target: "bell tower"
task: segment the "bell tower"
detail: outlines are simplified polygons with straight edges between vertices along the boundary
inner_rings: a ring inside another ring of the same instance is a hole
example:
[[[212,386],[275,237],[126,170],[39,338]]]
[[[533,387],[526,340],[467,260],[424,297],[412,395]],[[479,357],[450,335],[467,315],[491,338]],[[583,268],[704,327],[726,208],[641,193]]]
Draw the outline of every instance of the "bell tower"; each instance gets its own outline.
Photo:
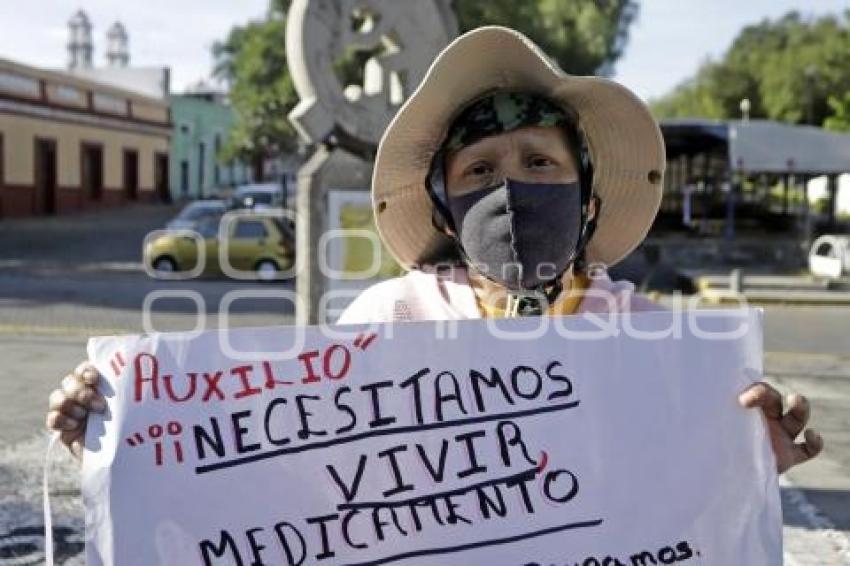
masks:
[[[90,21],[87,15],[84,11],[80,10],[69,20],[69,39],[68,43],[69,61],[68,65],[69,69],[76,69],[91,68],[93,55],[92,28]]]

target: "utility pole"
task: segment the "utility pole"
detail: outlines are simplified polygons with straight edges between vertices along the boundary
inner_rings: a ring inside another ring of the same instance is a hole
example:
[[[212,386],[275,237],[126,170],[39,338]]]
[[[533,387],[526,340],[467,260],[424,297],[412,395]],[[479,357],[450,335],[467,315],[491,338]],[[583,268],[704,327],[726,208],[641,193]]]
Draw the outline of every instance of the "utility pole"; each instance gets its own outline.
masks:
[[[806,83],[806,123],[809,125],[814,125],[814,116],[813,112],[814,96],[814,85],[818,72],[816,65],[808,65],[804,71]]]

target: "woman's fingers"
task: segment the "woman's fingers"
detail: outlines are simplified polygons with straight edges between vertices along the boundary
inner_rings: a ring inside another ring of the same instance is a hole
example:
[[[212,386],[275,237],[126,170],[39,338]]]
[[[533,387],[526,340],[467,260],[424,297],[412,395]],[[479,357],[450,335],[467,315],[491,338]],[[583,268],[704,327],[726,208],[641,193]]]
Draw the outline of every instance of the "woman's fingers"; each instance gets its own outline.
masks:
[[[75,458],[80,459],[82,458],[83,448],[83,431],[74,431],[72,432],[63,432],[60,436],[60,441],[67,446],[70,451]]]
[[[821,435],[812,429],[807,429],[804,434],[804,441],[794,445],[794,465],[808,461],[815,457],[822,451],[824,444]]]
[[[75,399],[77,394],[85,387],[81,379],[76,374],[72,373],[65,376],[60,383],[60,387],[68,398]]]
[[[771,386],[764,382],[760,382],[751,386],[742,393],[739,397],[739,403],[746,408],[751,408],[760,407],[767,418],[778,419],[782,418],[783,402],[781,394]]]
[[[72,418],[58,411],[54,410],[48,412],[46,418],[46,425],[48,429],[56,431],[65,432],[75,431],[79,429],[84,421]]]
[[[104,412],[107,406],[105,399],[96,389],[100,378],[99,372],[92,364],[86,361],[79,364],[74,371],[63,378],[58,389],[54,390],[49,397],[46,423],[47,429],[60,432],[60,441],[67,446],[74,456],[81,460],[83,450],[83,445],[87,419],[90,411]]]
[[[48,412],[46,418],[46,424],[49,429],[59,431],[70,431],[79,428],[81,423],[87,414],[86,409],[71,399],[64,388],[54,390],[51,394],[48,401]]]
[[[77,367],[76,373],[86,387],[89,393],[85,393],[85,405],[91,410],[98,412],[105,412],[107,405],[105,399],[96,388],[100,379],[100,374],[93,364],[89,362],[84,362]]]
[[[808,401],[805,397],[798,394],[792,394],[787,397],[788,409],[781,420],[781,426],[789,435],[793,439],[797,437],[805,428],[810,416],[810,406]]]
[[[96,368],[90,362],[86,361],[77,366],[73,374],[78,377],[84,384],[92,387],[96,386],[100,376]]]
[[[103,412],[106,407],[106,402],[102,395],[92,386],[85,383],[81,375],[76,372],[65,377],[61,383],[61,389],[69,400],[82,406],[87,410],[92,410],[98,412]]]
[[[64,391],[57,389],[52,392],[49,398],[48,407],[48,411],[55,411],[71,419],[80,420],[84,419],[88,413],[87,409],[83,406],[67,397]]]
[[[78,393],[76,399],[78,403],[90,410],[101,412],[105,409],[105,403],[101,395],[94,389],[86,385],[82,391]]]

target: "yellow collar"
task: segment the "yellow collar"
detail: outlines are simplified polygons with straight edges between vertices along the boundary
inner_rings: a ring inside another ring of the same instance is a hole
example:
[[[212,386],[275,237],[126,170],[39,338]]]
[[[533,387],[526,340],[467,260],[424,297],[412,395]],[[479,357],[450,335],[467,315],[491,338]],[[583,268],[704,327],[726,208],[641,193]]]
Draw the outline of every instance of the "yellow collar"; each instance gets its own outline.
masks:
[[[583,291],[589,287],[589,278],[583,273],[578,273],[571,279],[569,288],[564,290],[547,310],[546,315],[565,315],[574,314],[577,310],[583,298]],[[476,299],[479,310],[484,318],[505,318],[505,309],[498,306],[483,303],[480,297],[476,293]]]

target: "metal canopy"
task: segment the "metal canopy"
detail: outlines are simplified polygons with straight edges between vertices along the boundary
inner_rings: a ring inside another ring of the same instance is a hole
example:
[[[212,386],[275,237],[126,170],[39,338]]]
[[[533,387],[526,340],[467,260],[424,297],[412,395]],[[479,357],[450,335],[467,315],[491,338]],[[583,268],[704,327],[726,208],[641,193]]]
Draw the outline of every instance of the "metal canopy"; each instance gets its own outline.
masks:
[[[850,134],[837,133],[810,126],[800,126],[764,120],[736,121],[725,122],[695,119],[662,120],[661,126],[668,149],[668,158],[683,154],[691,154],[715,149],[719,145],[727,145],[729,165],[732,170],[762,173],[779,173],[832,174],[850,173]]]
[[[850,135],[827,131],[813,126],[798,126],[769,121],[730,122],[729,149],[730,163],[735,170],[742,170],[764,172],[800,172],[810,174],[837,174],[850,172]]]

